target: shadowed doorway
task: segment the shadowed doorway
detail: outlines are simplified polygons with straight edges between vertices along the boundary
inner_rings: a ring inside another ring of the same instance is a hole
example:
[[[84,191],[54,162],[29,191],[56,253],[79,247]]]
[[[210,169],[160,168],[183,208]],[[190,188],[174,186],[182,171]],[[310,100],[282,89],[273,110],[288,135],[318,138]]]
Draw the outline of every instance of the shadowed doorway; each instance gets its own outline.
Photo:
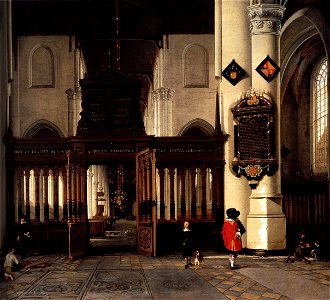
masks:
[[[90,239],[90,250],[91,254],[101,254],[117,252],[136,252],[136,207],[135,164],[116,162],[115,163],[104,165],[91,165],[87,171],[87,198]]]

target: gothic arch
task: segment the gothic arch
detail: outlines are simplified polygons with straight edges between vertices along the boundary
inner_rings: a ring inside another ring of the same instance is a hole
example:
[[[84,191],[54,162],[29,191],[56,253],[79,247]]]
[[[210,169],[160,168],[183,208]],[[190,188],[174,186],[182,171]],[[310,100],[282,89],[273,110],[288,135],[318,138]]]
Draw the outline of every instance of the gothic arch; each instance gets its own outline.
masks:
[[[315,65],[323,58],[329,56],[330,30],[324,19],[319,11],[315,9],[310,8],[300,10],[291,16],[286,22],[283,27],[281,35],[281,67],[282,71],[281,82],[281,146],[286,155],[282,156],[282,165],[283,175],[285,179],[293,179],[297,173],[306,178],[311,171],[312,149],[312,135],[310,126],[312,94],[311,91],[311,79]]]
[[[30,54],[29,68],[30,72],[29,71],[30,77],[30,86],[36,88],[51,88],[55,87],[55,63],[54,54],[51,48],[47,46],[41,45],[36,45],[32,50]]]
[[[185,47],[182,58],[183,64],[183,86],[187,88],[209,88],[209,70],[208,57],[208,53],[206,49],[200,45],[195,43],[192,43]]]
[[[192,132],[196,132],[206,136],[212,136],[210,135],[214,134],[214,130],[213,126],[203,119],[197,118],[190,121],[185,125],[183,127],[180,131],[179,134],[179,136],[191,135],[190,133]]]
[[[283,26],[281,34],[281,67],[282,71],[281,84],[282,89],[281,92],[281,100],[283,100],[286,87],[292,76],[293,71],[297,64],[300,58],[299,55],[303,48],[309,46],[310,50],[312,46],[310,41],[313,39],[313,44],[318,46],[313,49],[314,56],[316,52],[316,48],[325,53],[327,57],[329,57],[330,51],[330,31],[324,19],[319,11],[311,8],[307,8],[299,11],[294,14],[287,20]]]
[[[29,126],[23,135],[23,138],[49,138],[64,137],[64,136],[60,129],[55,125],[52,122],[45,120],[42,119],[35,122]]]

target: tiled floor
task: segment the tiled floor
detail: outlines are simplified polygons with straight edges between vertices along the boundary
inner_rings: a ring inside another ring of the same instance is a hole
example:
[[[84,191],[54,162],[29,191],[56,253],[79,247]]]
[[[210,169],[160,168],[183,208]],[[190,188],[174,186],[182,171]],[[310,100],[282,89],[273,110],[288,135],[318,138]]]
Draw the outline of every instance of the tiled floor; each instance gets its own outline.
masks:
[[[326,300],[330,299],[330,261],[312,261],[310,265],[303,262],[284,263],[284,257],[258,257],[240,255],[239,260],[240,268],[233,270],[229,269],[226,255],[215,253],[204,253],[205,257],[203,267],[195,270],[195,266],[185,271],[183,262],[179,254],[156,257],[146,257],[133,253],[114,253],[115,254],[89,256],[83,259],[71,260],[65,255],[38,256],[30,257],[25,261],[26,267],[16,274],[15,281],[8,283],[0,282],[0,299],[4,300],[11,299],[55,299],[60,300],[69,299],[73,300],[84,299],[153,299],[157,300],[174,299],[249,299],[262,300],[277,299],[284,300],[295,299]]]

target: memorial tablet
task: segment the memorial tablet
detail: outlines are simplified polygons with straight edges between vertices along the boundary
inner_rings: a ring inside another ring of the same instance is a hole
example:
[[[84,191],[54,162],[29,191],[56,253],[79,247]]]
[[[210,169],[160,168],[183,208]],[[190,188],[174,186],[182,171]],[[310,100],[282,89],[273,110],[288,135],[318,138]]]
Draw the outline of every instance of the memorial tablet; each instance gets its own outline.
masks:
[[[233,170],[237,176],[245,175],[248,180],[259,181],[265,174],[272,175],[277,170],[278,164],[275,158],[274,107],[273,103],[268,94],[250,89],[246,94],[241,97],[232,109],[234,120],[234,158],[232,162]]]

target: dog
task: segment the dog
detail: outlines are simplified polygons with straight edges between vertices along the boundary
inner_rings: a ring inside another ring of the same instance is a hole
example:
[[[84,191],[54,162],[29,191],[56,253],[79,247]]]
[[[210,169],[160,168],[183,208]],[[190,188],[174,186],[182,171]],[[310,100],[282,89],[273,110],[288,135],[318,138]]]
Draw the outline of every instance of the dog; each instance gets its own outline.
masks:
[[[308,264],[310,264],[310,259],[316,261],[318,260],[319,244],[315,242],[310,239],[307,239],[304,230],[302,230],[302,231],[298,233],[298,240],[295,251],[294,250],[293,257],[295,258],[291,258],[291,254],[290,252],[288,256],[284,261],[285,263],[289,262],[291,263],[295,261],[303,261]]]
[[[193,254],[194,260],[195,269],[201,268],[203,263],[203,257],[202,253],[198,250],[194,251],[194,256]]]

